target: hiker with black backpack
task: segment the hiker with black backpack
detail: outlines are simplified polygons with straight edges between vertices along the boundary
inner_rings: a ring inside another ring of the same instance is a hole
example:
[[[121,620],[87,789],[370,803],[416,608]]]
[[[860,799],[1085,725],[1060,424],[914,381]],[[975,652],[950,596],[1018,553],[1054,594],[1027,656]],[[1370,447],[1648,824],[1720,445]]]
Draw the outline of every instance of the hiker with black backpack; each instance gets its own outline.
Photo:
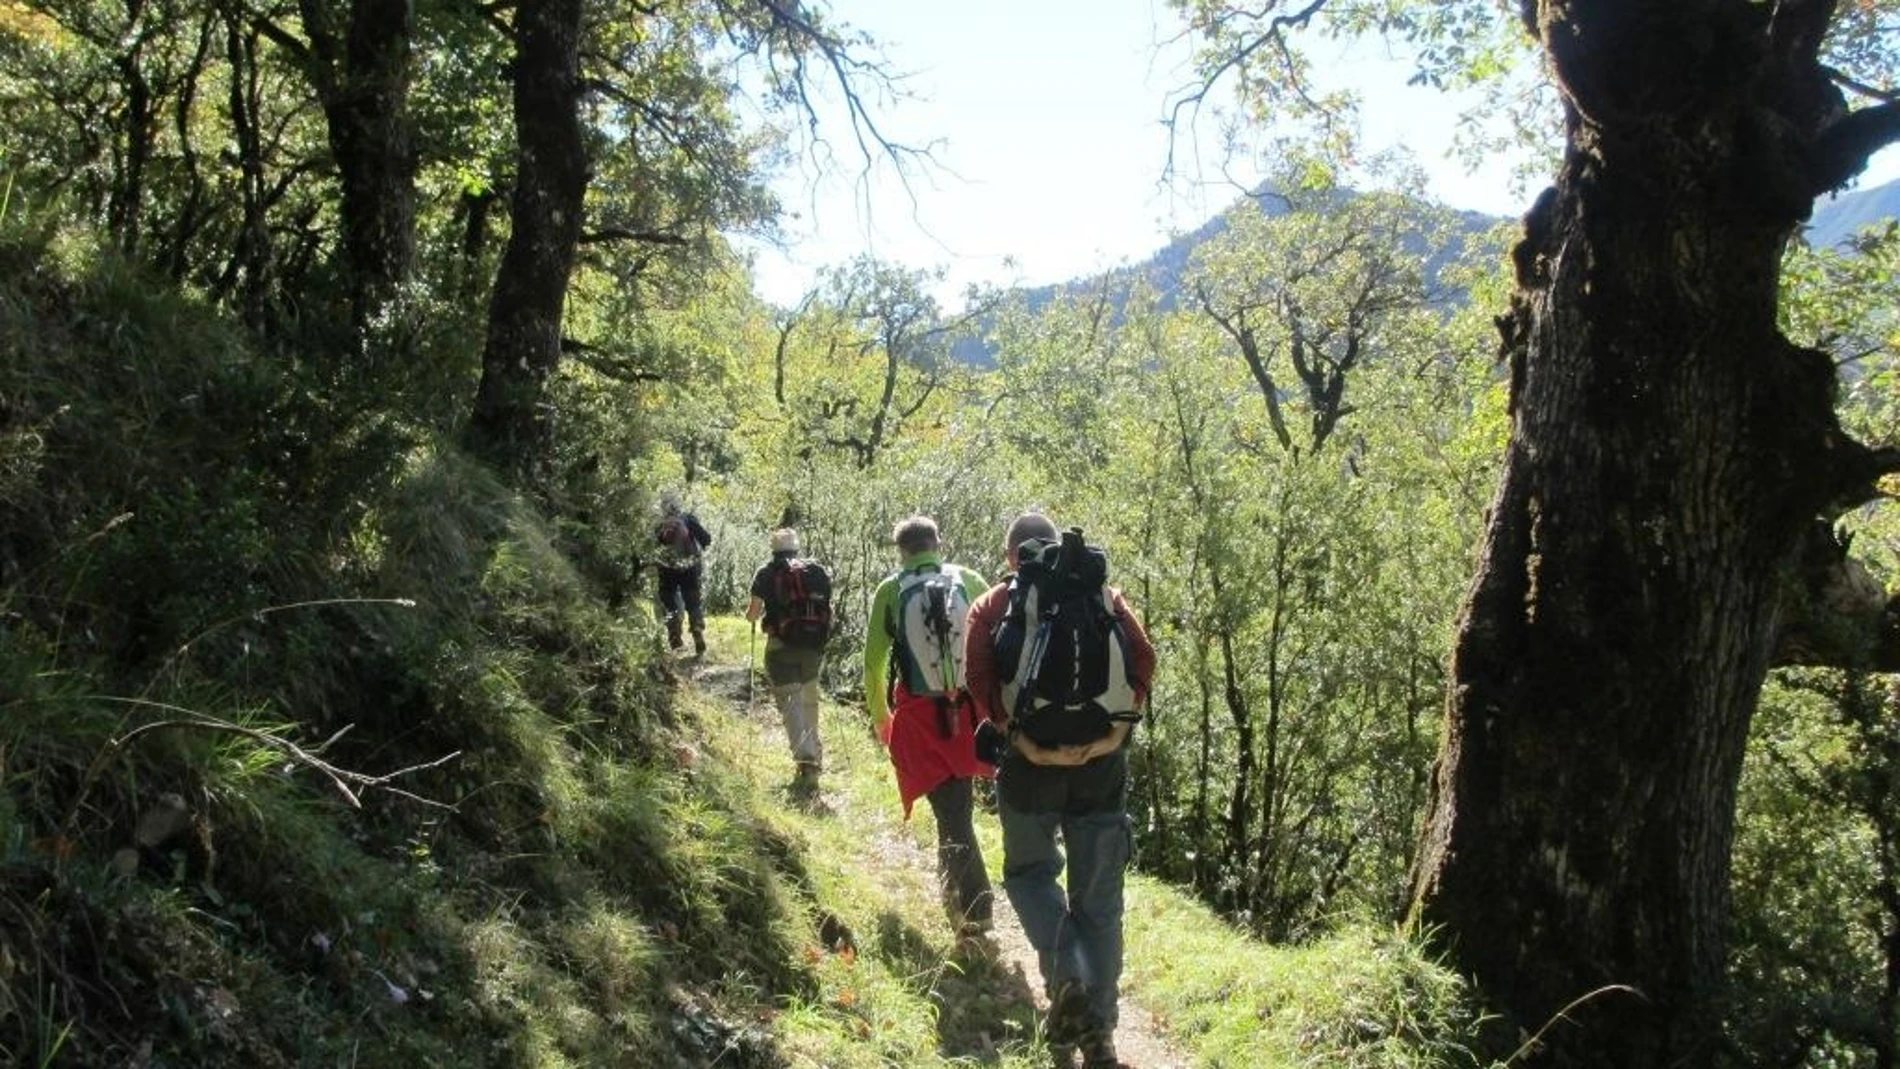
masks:
[[[1122,960],[1123,883],[1133,841],[1127,810],[1127,739],[1147,700],[1155,664],[1154,649],[1120,591],[1106,584],[1107,556],[1085,542],[1079,529],[1061,533],[1047,516],[1029,512],[1006,529],[1005,548],[1014,573],[979,597],[968,614],[965,668],[972,699],[984,718],[977,745],[998,763],[997,792],[1004,851],[1004,889],[1036,951],[1050,1005],[1043,1034],[1064,1061],[1079,1049],[1085,1069],[1121,1067],[1114,1048]]]
[[[866,709],[879,736],[890,752],[906,820],[917,797],[927,798],[938,826],[938,871],[947,911],[959,938],[977,938],[990,929],[993,895],[975,834],[973,777],[993,775],[993,770],[976,759],[974,748],[975,715],[963,680],[964,630],[970,602],[988,586],[979,574],[942,560],[939,530],[932,518],[914,515],[897,523],[892,534],[902,565],[876,589],[867,628],[864,675]]]
[[[770,535],[771,560],[757,571],[752,581],[746,619],[760,622],[767,636],[764,667],[786,732],[795,766],[793,794],[809,797],[817,792],[824,757],[819,727],[819,679],[832,626],[832,589],[829,575],[819,562],[801,557],[797,531],[783,527]]]
[[[670,648],[676,651],[683,647],[682,622],[689,624],[696,656],[706,651],[704,611],[702,601],[702,552],[712,543],[712,537],[694,514],[683,510],[677,497],[669,493],[661,499],[662,516],[655,528],[655,563],[658,573],[658,599],[661,604]]]

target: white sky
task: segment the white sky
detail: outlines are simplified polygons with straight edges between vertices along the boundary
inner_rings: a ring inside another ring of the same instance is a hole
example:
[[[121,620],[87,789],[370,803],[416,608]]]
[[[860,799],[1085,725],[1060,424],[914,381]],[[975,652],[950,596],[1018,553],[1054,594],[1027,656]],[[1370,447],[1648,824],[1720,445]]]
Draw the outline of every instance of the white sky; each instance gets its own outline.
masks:
[[[1205,147],[1177,144],[1177,178],[1160,186],[1169,146],[1162,118],[1168,93],[1189,82],[1186,45],[1163,43],[1178,32],[1178,18],[1162,0],[829,0],[834,16],[876,37],[914,99],[869,102],[885,135],[909,144],[935,143],[940,169],[904,185],[888,163],[875,168],[867,179],[842,112],[828,118],[822,132],[832,140],[833,164],[820,167],[801,157],[775,184],[787,210],[785,250],[751,244],[759,290],[775,304],[795,304],[820,269],[867,253],[910,267],[945,271],[938,297],[953,308],[968,282],[1036,285],[1081,277],[1144,257],[1231,204],[1254,174],[1222,175],[1211,116],[1200,123]],[[1370,45],[1357,47],[1334,70],[1364,93],[1363,136],[1368,149],[1407,146],[1430,175],[1432,195],[1450,206],[1515,217],[1529,199],[1509,186],[1509,160],[1494,160],[1475,175],[1445,156],[1460,106],[1438,91],[1404,86],[1406,68],[1386,60]],[[1875,185],[1900,171],[1900,153],[1888,151],[1862,184]]]

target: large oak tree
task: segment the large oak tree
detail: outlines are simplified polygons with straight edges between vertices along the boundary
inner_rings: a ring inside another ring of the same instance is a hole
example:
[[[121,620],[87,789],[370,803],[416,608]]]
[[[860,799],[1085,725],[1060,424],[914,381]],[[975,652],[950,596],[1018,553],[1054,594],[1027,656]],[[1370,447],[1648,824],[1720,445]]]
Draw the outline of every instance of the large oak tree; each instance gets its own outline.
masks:
[[[1900,137],[1900,109],[1890,89],[1893,5],[1879,0],[1519,0],[1508,13],[1537,46],[1560,104],[1564,147],[1554,184],[1537,199],[1514,257],[1518,288],[1499,324],[1513,388],[1513,435],[1456,641],[1434,800],[1416,871],[1413,915],[1535,1040],[1536,1064],[1635,1067],[1709,1064],[1715,1060],[1737,778],[1756,697],[1786,624],[1803,609],[1818,527],[1869,494],[1895,457],[1850,440],[1834,418],[1835,368],[1824,354],[1792,344],[1775,326],[1780,256],[1818,196],[1853,177],[1877,148]],[[1485,0],[1438,4],[1268,3],[1247,8],[1189,0],[1179,4],[1209,41],[1208,80],[1239,70],[1261,106],[1333,116],[1289,41],[1294,31],[1331,18],[1336,28],[1393,30],[1420,43],[1428,76],[1444,72],[1447,56],[1478,54],[1470,35],[1508,12]]]

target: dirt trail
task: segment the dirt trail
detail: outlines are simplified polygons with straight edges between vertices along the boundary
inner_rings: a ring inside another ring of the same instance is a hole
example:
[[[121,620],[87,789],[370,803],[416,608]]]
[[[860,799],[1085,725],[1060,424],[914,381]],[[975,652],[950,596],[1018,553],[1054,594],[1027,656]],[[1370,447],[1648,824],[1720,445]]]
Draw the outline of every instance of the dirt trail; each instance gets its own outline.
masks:
[[[1191,1061],[1171,1045],[1157,1027],[1151,1014],[1132,1000],[1125,991],[1121,995],[1116,1041],[1117,1053],[1121,1061],[1136,1069],[1189,1069]],[[1036,954],[1026,937],[1013,910],[999,888],[996,902],[994,939],[998,946],[1000,958],[1029,978],[1038,977]],[[1039,983],[1031,983],[1039,1014],[1047,1010],[1046,1002]]]
[[[1120,1060],[1133,1069],[1189,1069],[1193,1061],[1170,1043],[1150,1013],[1123,992],[1115,1044]],[[996,962],[1002,972],[1016,976],[1033,999],[1038,1017],[1048,1009],[1041,987],[1037,957],[1000,886],[996,888],[993,931],[990,938],[996,949]],[[691,675],[703,690],[717,694],[745,710],[748,697],[743,666],[703,662],[692,667]],[[759,725],[761,736],[769,745],[783,745],[783,730],[765,687],[754,687],[747,716]],[[894,863],[917,866],[922,872],[935,866],[935,859],[909,835],[893,834],[877,836]],[[825,808],[848,819],[846,801],[828,792],[821,798]],[[929,819],[927,809],[918,819]]]

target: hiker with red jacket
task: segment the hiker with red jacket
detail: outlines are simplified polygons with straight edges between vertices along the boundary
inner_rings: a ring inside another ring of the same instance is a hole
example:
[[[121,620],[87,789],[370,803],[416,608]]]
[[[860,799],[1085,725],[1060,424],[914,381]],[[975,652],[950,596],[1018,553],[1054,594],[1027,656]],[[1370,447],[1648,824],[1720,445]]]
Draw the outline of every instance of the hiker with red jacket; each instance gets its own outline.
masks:
[[[712,537],[694,514],[683,510],[676,496],[667,493],[662,499],[662,518],[655,528],[656,564],[658,575],[658,599],[662,607],[670,649],[682,649],[682,617],[689,623],[696,656],[705,654],[705,620],[702,599],[702,551],[711,544]]]
[[[752,582],[746,616],[749,621],[761,621],[766,635],[765,668],[787,736],[795,766],[793,794],[808,797],[816,793],[824,755],[819,730],[819,679],[832,624],[831,585],[827,572],[817,561],[801,558],[798,533],[790,527],[773,531],[770,537],[771,560],[757,571]]]
[[[978,597],[968,613],[965,667],[971,697],[986,722],[980,728],[982,749],[999,757],[997,792],[1004,851],[1003,887],[1037,955],[1050,1005],[1043,1035],[1064,1059],[1079,1048],[1085,1069],[1119,1068],[1113,1040],[1123,959],[1123,883],[1133,841],[1127,810],[1127,739],[1148,699],[1155,666],[1154,648],[1119,590],[1106,585],[1107,556],[1083,542],[1079,529],[1061,534],[1046,516],[1029,512],[1010,523],[1004,543],[1013,574]]]
[[[977,573],[942,561],[938,526],[929,516],[913,516],[898,522],[892,534],[902,565],[876,588],[867,628],[864,668],[865,707],[882,741],[889,747],[906,820],[917,797],[927,798],[937,823],[939,876],[952,925],[960,937],[977,937],[990,929],[993,895],[975,834],[973,778],[994,774],[974,753],[974,715],[963,681],[964,626],[970,602],[988,585]]]

